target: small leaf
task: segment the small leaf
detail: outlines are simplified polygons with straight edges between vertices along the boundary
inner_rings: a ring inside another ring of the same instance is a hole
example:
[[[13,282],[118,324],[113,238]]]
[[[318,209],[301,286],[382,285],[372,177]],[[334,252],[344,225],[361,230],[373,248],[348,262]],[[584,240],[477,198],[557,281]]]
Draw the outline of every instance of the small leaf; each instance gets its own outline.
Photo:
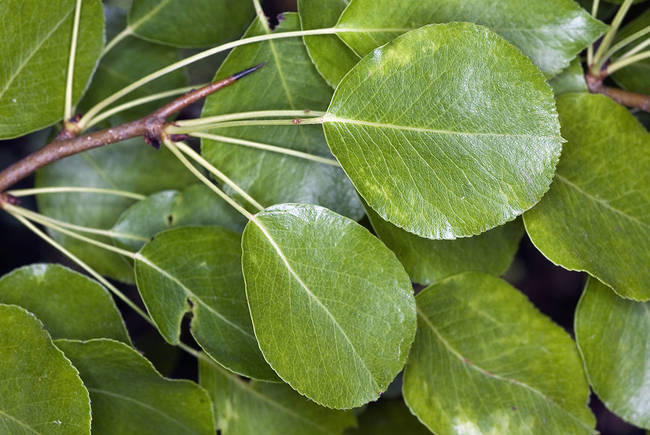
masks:
[[[51,338],[39,320],[32,314],[17,306],[0,304],[0,430],[7,434],[32,434],[36,433],[59,434],[90,434],[91,418],[90,399],[77,371],[63,354],[52,342]]]
[[[595,419],[587,407],[589,390],[575,344],[567,333],[542,314],[521,294],[504,281],[486,274],[471,272],[452,277],[424,290],[417,296],[418,332],[405,369],[403,390],[406,403],[425,425],[435,433],[512,433],[545,434],[555,433],[594,434]]]
[[[62,119],[64,111],[66,85],[76,3],[74,0],[4,0],[0,12],[0,52],[2,56],[2,67],[0,71],[0,139],[17,137],[48,126]],[[104,18],[101,1],[97,0],[82,1],[77,48],[75,56],[73,83],[73,103],[80,100],[102,50],[103,42]]]
[[[199,382],[208,392],[212,399],[218,429],[225,435],[251,435],[264,434],[269,435],[340,434],[345,428],[355,425],[355,419],[351,412],[341,411],[321,407],[300,395],[285,384],[253,381],[248,382],[221,368],[199,360]]]
[[[33,313],[41,319],[53,339],[64,338],[75,339],[110,338],[130,344],[130,338],[120,314],[112,298],[105,288],[97,282],[72,270],[56,264],[35,264],[14,270],[0,278],[0,303],[18,305]]]
[[[336,27],[342,30],[338,35],[358,54],[363,55],[403,33],[430,23],[443,23],[453,21],[467,21],[487,26],[519,48],[528,57],[548,76],[552,76],[566,68],[574,57],[607,30],[607,26],[597,20],[571,0],[545,0],[541,1],[519,0],[502,0],[497,3],[486,4],[484,0],[412,0],[397,2],[393,0],[352,0],[349,7],[345,10]]]
[[[376,399],[402,368],[415,331],[414,298],[408,276],[392,252],[360,225],[329,210],[314,205],[287,204],[271,207],[260,213],[245,228],[242,241],[242,263],[248,302],[256,336],[264,356],[280,377],[301,393],[318,403],[333,408],[351,408]]]
[[[359,61],[360,57],[335,35],[322,35],[320,36],[305,36],[304,41],[309,55],[317,70],[330,86],[335,88],[345,74]],[[298,0],[298,8],[302,29],[307,30],[331,27],[336,24],[341,14],[351,0]]]
[[[567,68],[550,80],[549,79],[549,84],[553,89],[556,96],[558,96],[566,93],[577,92],[588,92],[587,84],[585,80],[584,73],[581,63],[580,58],[576,57]]]
[[[609,288],[593,278],[589,278],[577,308],[575,318],[575,328],[576,340],[584,362],[590,384],[594,391],[610,410],[632,424],[650,429],[650,304],[630,301],[620,298]]]
[[[239,85],[229,87],[206,99],[202,117],[239,112],[263,110],[325,110],[333,92],[319,75],[310,61],[303,43],[299,38],[288,38],[243,46],[233,50],[217,73],[215,80],[219,80],[258,63],[267,62],[266,66],[248,78]],[[288,202],[314,203],[328,207],[342,214],[359,220],[363,215],[363,209],[354,188],[340,168],[283,154],[203,139],[202,152],[208,161],[221,170],[261,204],[266,205]],[[217,134],[294,149],[323,157],[331,157],[321,126],[315,125],[281,126],[219,128]],[[275,28],[274,33],[300,30],[297,13],[284,13],[284,20]],[[264,28],[257,19],[246,33],[246,37],[264,34]]]
[[[523,226],[517,221],[511,222],[474,237],[454,240],[435,240],[425,239],[403,230],[382,219],[371,209],[367,207],[366,211],[373,228],[381,240],[394,252],[409,274],[411,280],[419,284],[428,285],[455,274],[467,271],[481,271],[499,276],[505,272],[512,262],[523,233]]]
[[[650,94],[650,81],[648,78],[650,75],[650,59],[644,59],[612,73],[612,78],[622,87],[631,91],[644,94]],[[650,8],[620,30],[617,34],[615,42],[632,35],[634,33],[650,26]],[[650,34],[647,34],[643,37],[638,39],[633,43],[625,47],[622,51],[618,53],[619,55],[628,51],[635,47],[639,44],[650,39]]]
[[[252,328],[241,271],[241,260],[240,235],[218,227],[190,227],[170,230],[160,234],[151,242],[145,245],[136,258],[135,264],[136,282],[144,303],[162,335],[171,345],[179,342],[181,322],[186,312],[192,310],[191,331],[198,343],[212,358],[229,369],[248,377],[277,381],[275,374],[262,357]]]
[[[57,345],[73,363],[78,370],[88,389],[92,403],[92,432],[104,434],[123,434],[127,433],[159,435],[164,434],[215,434],[210,398],[205,391],[194,383],[186,380],[173,380],[162,377],[155,369],[152,364],[135,350],[123,343],[107,339],[95,339],[87,341],[65,340],[56,340]]]
[[[401,399],[394,399],[388,400],[382,399],[377,402],[369,404],[367,409],[362,412],[358,418],[358,428],[346,431],[344,435],[391,435],[399,433],[411,435],[423,435],[430,434],[429,430],[418,421]]]
[[[134,0],[128,15],[128,27],[130,31],[140,37],[156,42],[179,47],[196,47],[218,45],[237,38],[255,15],[252,1],[207,0]]]
[[[513,219],[534,205],[548,188],[561,148],[561,137],[552,93],[538,69],[514,47],[486,28],[467,23],[454,23],[427,26],[401,36],[361,60],[339,84],[325,118],[324,129],[330,148],[361,195],[382,218],[421,237],[451,239],[479,234]]]
[[[118,238],[117,241],[124,246],[134,250],[140,250],[146,241],[161,231],[172,228],[186,226],[204,226],[217,225],[238,232],[242,232],[246,222],[245,218],[217,196],[210,189],[203,185],[192,185],[181,192],[172,190],[156,193],[134,204],[122,213],[112,230],[124,234],[128,234],[134,236],[129,238]]]
[[[158,151],[147,145],[140,139],[133,139],[103,147],[60,160],[38,171],[36,177],[36,187],[71,186],[96,187],[122,190],[145,195],[169,189],[182,189],[189,185],[196,183],[196,178],[165,149]],[[113,226],[123,211],[133,204],[134,200],[118,196],[88,193],[66,193],[64,194],[38,195],[38,205],[41,212],[53,218],[83,226],[107,229]],[[133,282],[133,269],[129,262],[116,254],[92,246],[85,242],[75,240],[53,232],[53,236],[66,247],[100,273],[125,282]],[[98,240],[111,243],[110,239],[97,236]]]
[[[526,229],[533,243],[551,261],[567,269],[586,271],[611,287],[621,296],[638,300],[650,300],[650,215],[647,211],[650,198],[650,134],[626,109],[604,96],[589,94],[568,94],[557,99],[563,135],[567,140],[551,189],[537,206],[523,217]]]

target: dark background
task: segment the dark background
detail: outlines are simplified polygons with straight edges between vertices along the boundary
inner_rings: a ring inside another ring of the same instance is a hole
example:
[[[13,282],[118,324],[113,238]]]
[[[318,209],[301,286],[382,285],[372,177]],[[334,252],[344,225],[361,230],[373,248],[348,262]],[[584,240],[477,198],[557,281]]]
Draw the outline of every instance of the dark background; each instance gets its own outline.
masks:
[[[555,266],[539,253],[525,235],[521,242],[520,249],[506,277],[512,284],[526,294],[537,307],[573,335],[573,315],[585,281],[584,273],[571,272]],[[0,213],[0,276],[17,267],[37,262],[60,263],[76,269],[68,260],[5,213]],[[150,358],[163,374],[175,377],[197,378],[194,359],[165,344],[157,333],[122,303],[117,301],[136,346]],[[0,168],[6,167],[31,151],[44,145],[50,134],[49,129],[22,138],[0,142]],[[593,393],[590,405],[597,418],[597,429],[605,435],[644,434],[643,431],[624,422],[606,409]],[[264,2],[265,10],[272,20],[282,11],[295,10],[295,0],[268,0]],[[632,8],[626,20],[631,20],[647,7],[642,4]],[[133,287],[119,285],[133,300],[139,300],[137,292]],[[30,178],[18,184],[14,188],[32,187],[34,180]],[[30,198],[24,198],[21,205],[34,209],[36,203]],[[191,336],[185,332],[184,341],[192,342]]]

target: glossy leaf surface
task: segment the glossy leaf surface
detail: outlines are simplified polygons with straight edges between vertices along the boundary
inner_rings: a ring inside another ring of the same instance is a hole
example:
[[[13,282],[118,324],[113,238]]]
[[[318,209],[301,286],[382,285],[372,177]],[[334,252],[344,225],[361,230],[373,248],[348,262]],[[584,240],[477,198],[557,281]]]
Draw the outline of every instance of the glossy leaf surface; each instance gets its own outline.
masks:
[[[511,263],[517,250],[523,231],[523,226],[517,221],[508,223],[474,237],[454,240],[433,240],[422,238],[401,229],[380,218],[372,209],[366,208],[367,214],[374,229],[380,239],[394,252],[409,274],[413,282],[425,285],[432,284],[446,277],[467,271],[481,271],[499,276],[504,273]]]
[[[454,21],[467,21],[487,26],[515,45],[549,77],[563,70],[577,54],[606,31],[607,26],[593,18],[572,0],[550,0],[540,1],[518,0],[413,0],[398,2],[391,0],[353,0],[341,17],[336,27],[341,29],[340,37],[359,54],[364,55],[402,33],[432,23],[442,23]]]
[[[245,376],[259,379],[278,380],[273,371],[264,360],[254,335],[247,304],[241,269],[240,235],[218,227],[191,227],[170,230],[160,234],[140,251],[135,263],[136,282],[146,307],[164,338],[173,345],[179,342],[181,322],[185,312],[192,311],[191,331],[200,346],[213,358],[226,367]]]
[[[36,187],[69,186],[94,187],[123,190],[145,195],[169,189],[181,189],[196,182],[194,176],[165,149],[157,151],[138,138],[100,148],[61,160],[46,167],[36,173]],[[106,229],[111,228],[124,210],[134,203],[133,199],[116,196],[90,193],[67,193],[63,194],[41,195],[37,198],[40,212],[60,220],[84,226]],[[92,246],[85,242],[73,240],[53,232],[52,235],[75,254],[101,273],[124,282],[133,282],[133,269],[127,260],[113,253]],[[97,236],[99,240],[112,243],[110,239]]]
[[[411,412],[400,398],[387,400],[383,399],[371,404],[362,412],[358,418],[358,427],[354,429],[350,429],[345,432],[345,435],[391,435],[399,433],[411,435],[425,435],[431,433]]]
[[[128,333],[120,314],[110,294],[97,282],[72,270],[56,264],[34,264],[11,271],[0,279],[0,303],[18,305],[37,316],[44,324],[53,339],[64,338],[75,339],[110,338],[130,344]]]
[[[613,73],[612,78],[622,87],[631,91],[644,94],[650,94],[650,59],[644,59]],[[637,18],[621,29],[617,36],[616,41],[630,36],[634,33],[641,30],[646,27],[650,26],[650,8]],[[650,38],[650,34],[646,34],[645,36],[638,39],[633,43],[626,46],[622,51],[618,53],[620,55],[642,43]]]
[[[479,234],[513,219],[535,204],[548,188],[561,148],[561,137],[552,93],[538,69],[514,47],[487,28],[467,23],[454,23],[427,26],[401,36],[361,60],[339,84],[325,118],[324,129],[330,148],[361,195],[382,218],[421,237],[451,239]]]
[[[593,278],[589,278],[583,294],[576,310],[575,321],[576,340],[583,358],[590,384],[594,391],[610,410],[625,420],[639,427],[650,428],[650,304],[626,300],[619,297],[609,288]]]
[[[92,403],[92,432],[104,434],[148,434],[152,435],[173,434],[214,434],[213,419],[210,400],[206,392],[194,383],[186,380],[174,380],[163,378],[155,369],[152,364],[134,349],[120,342],[107,339],[94,339],[89,341],[57,340],[56,344],[75,365],[88,389]]]
[[[588,92],[587,85],[584,76],[584,72],[581,63],[580,58],[576,57],[567,68],[554,77],[549,81],[549,85],[552,87],[555,94],[557,96],[567,93],[576,92]]]
[[[345,74],[359,61],[360,57],[339,38],[335,35],[323,35],[319,36],[305,36],[304,40],[308,53],[316,68],[329,85],[335,88]],[[302,29],[307,30],[331,27],[336,24],[341,14],[351,0],[298,0],[298,8]]]
[[[334,410],[322,407],[300,395],[285,384],[254,381],[248,382],[219,367],[212,366],[199,359],[199,384],[206,389],[211,396],[218,429],[225,435],[256,435],[262,433],[269,435],[341,434],[343,429],[355,425],[355,420],[351,412]]]
[[[135,236],[131,238],[117,238],[119,243],[133,250],[139,250],[147,240],[152,238],[155,234],[174,227],[191,226],[202,226],[217,225],[238,232],[242,231],[246,222],[245,218],[219,197],[210,189],[203,185],[193,185],[182,191],[169,190],[154,194],[134,204],[123,213],[113,227],[113,231]]]
[[[128,27],[130,31],[140,37],[156,42],[181,47],[195,47],[217,45],[237,38],[250,22],[254,14],[252,1],[210,0],[133,0],[128,17]]]
[[[226,88],[206,100],[202,116],[208,116],[255,110],[325,110],[333,92],[314,68],[300,38],[288,38],[239,47],[233,50],[217,73],[215,80],[219,80],[258,63],[267,62],[266,66],[243,80],[240,84]],[[265,206],[287,202],[299,202],[319,204],[356,219],[363,217],[363,209],[353,187],[340,168],[287,155],[203,139],[202,144],[202,154],[215,166],[224,172],[255,199]],[[297,126],[265,126],[222,128],[215,131],[219,135],[239,138],[294,149],[323,157],[331,157],[321,127],[317,125]],[[299,31],[298,15],[294,13],[286,13],[282,22],[275,28],[274,32]],[[257,19],[246,33],[246,37],[264,34],[264,29]]]
[[[0,139],[13,138],[46,127],[62,119],[64,112],[66,83],[76,0],[4,0],[0,9],[0,52],[2,56],[2,66],[0,70]],[[97,0],[85,0],[82,4],[73,80],[73,103],[80,99],[102,50],[103,42],[104,17],[101,2]]]
[[[504,281],[488,275],[473,272],[454,276],[422,291],[416,298],[418,313],[418,332],[405,369],[403,389],[405,400],[412,411],[435,433],[519,433],[540,434],[556,433],[593,434],[595,421],[587,406],[589,391],[577,348],[567,333],[542,314],[521,294]]]
[[[89,395],[75,368],[54,345],[43,325],[34,315],[17,306],[0,304],[0,385],[0,432],[8,434],[33,434],[37,433],[58,434],[90,434],[91,411]]]
[[[242,262],[248,302],[256,336],[265,358],[278,374],[295,389],[318,403],[332,408],[351,408],[376,399],[402,368],[415,331],[414,299],[408,276],[394,255],[377,239],[357,223],[318,206],[297,204],[286,204],[271,207],[260,213],[245,228],[242,241]]]
[[[623,107],[603,95],[581,94],[568,94],[557,99],[563,137],[567,139],[553,184],[539,205],[524,216],[526,229],[533,243],[551,261],[567,269],[586,271],[612,287],[619,295],[639,300],[650,299],[650,217],[648,210],[650,199],[650,136],[642,125]]]

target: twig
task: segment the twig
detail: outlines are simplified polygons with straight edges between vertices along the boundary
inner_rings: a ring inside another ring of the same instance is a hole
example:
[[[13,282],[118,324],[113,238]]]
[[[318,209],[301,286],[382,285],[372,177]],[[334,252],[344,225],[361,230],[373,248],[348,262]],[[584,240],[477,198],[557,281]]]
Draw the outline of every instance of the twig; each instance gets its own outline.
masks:
[[[650,113],[650,95],[646,95],[623,90],[621,89],[604,86],[602,82],[604,78],[603,76],[597,77],[587,74],[585,77],[589,91],[593,93],[599,93],[607,96],[619,103],[628,107],[637,108]]]
[[[195,102],[196,102],[262,67],[263,63],[222,80],[190,92],[176,99],[141,119],[81,136],[69,138],[73,133],[66,128],[67,133],[63,134],[47,145],[0,172],[0,192],[4,192],[9,187],[42,167],[71,155],[131,138],[143,136],[145,140],[156,148],[160,147],[160,137],[166,122],[166,118]],[[5,194],[0,194],[0,207],[3,202],[9,202],[12,198]]]

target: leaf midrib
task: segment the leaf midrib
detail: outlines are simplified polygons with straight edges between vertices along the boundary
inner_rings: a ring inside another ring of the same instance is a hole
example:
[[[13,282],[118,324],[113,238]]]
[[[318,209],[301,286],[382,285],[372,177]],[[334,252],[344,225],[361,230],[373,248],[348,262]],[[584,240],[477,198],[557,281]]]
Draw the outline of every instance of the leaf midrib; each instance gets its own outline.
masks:
[[[361,363],[362,366],[368,374],[374,385],[375,389],[379,390],[379,386],[373,375],[373,374],[366,364],[365,360],[360,355],[344,330],[329,310],[313,292],[308,287],[300,277],[293,269],[291,265],[277,243],[271,236],[266,228],[261,223],[257,217],[253,217],[252,222],[260,229],[271,245],[291,275],[305,291],[309,297],[313,299],[323,310],[332,321],[337,329],[339,330],[352,349],[353,353]]]
[[[416,305],[416,310],[418,315],[432,331],[449,352],[459,359],[462,363],[487,377],[492,378],[519,386],[528,390],[538,395],[571,418],[582,426],[586,428],[589,432],[593,432],[593,429],[580,419],[569,412],[542,392],[531,386],[518,380],[505,377],[489,372],[473,363],[471,363],[443,337],[426,315]]]
[[[4,95],[10,87],[13,82],[20,73],[26,66],[30,61],[35,54],[40,50],[43,45],[59,28],[62,24],[70,15],[74,9],[73,7],[65,14],[61,20],[57,22],[42,40],[38,42],[34,50],[30,52],[27,56],[20,64],[16,70],[9,79],[4,87],[0,93],[0,101]]]
[[[556,139],[560,140],[562,136],[556,135],[536,135],[520,133],[504,133],[482,132],[468,132],[428,128],[424,127],[417,127],[386,123],[382,123],[348,118],[344,118],[328,113],[323,118],[323,124],[330,123],[337,123],[358,125],[376,128],[383,128],[407,131],[445,135],[464,136],[477,136],[500,137],[519,137],[543,139]]]
[[[586,197],[607,209],[637,224],[638,225],[648,229],[650,229],[650,225],[641,221],[637,218],[628,214],[623,211],[609,205],[606,200],[600,199],[595,196],[584,190],[579,186],[560,174],[556,173],[556,178],[563,183],[568,186],[572,188],[581,194]]]
[[[182,422],[172,417],[160,410],[147,403],[143,402],[139,400],[122,394],[96,388],[88,388],[88,391],[93,393],[102,394],[119,399],[129,402],[133,403],[141,407],[149,410],[161,416],[183,428],[190,432],[194,432],[194,430],[186,425]]]
[[[140,253],[137,253],[134,258],[135,261],[140,261],[158,272],[179,286],[185,291],[186,295],[205,307],[209,311],[219,318],[227,324],[241,332],[243,334],[254,340],[256,339],[252,334],[242,328],[225,317],[220,313],[210,306],[187,287],[177,278],[158,266]]]
[[[39,432],[34,429],[26,423],[7,413],[1,410],[0,411],[0,416],[4,416],[8,418],[8,419],[17,423],[22,427],[23,427],[31,431],[32,433],[41,435],[41,432]]]

